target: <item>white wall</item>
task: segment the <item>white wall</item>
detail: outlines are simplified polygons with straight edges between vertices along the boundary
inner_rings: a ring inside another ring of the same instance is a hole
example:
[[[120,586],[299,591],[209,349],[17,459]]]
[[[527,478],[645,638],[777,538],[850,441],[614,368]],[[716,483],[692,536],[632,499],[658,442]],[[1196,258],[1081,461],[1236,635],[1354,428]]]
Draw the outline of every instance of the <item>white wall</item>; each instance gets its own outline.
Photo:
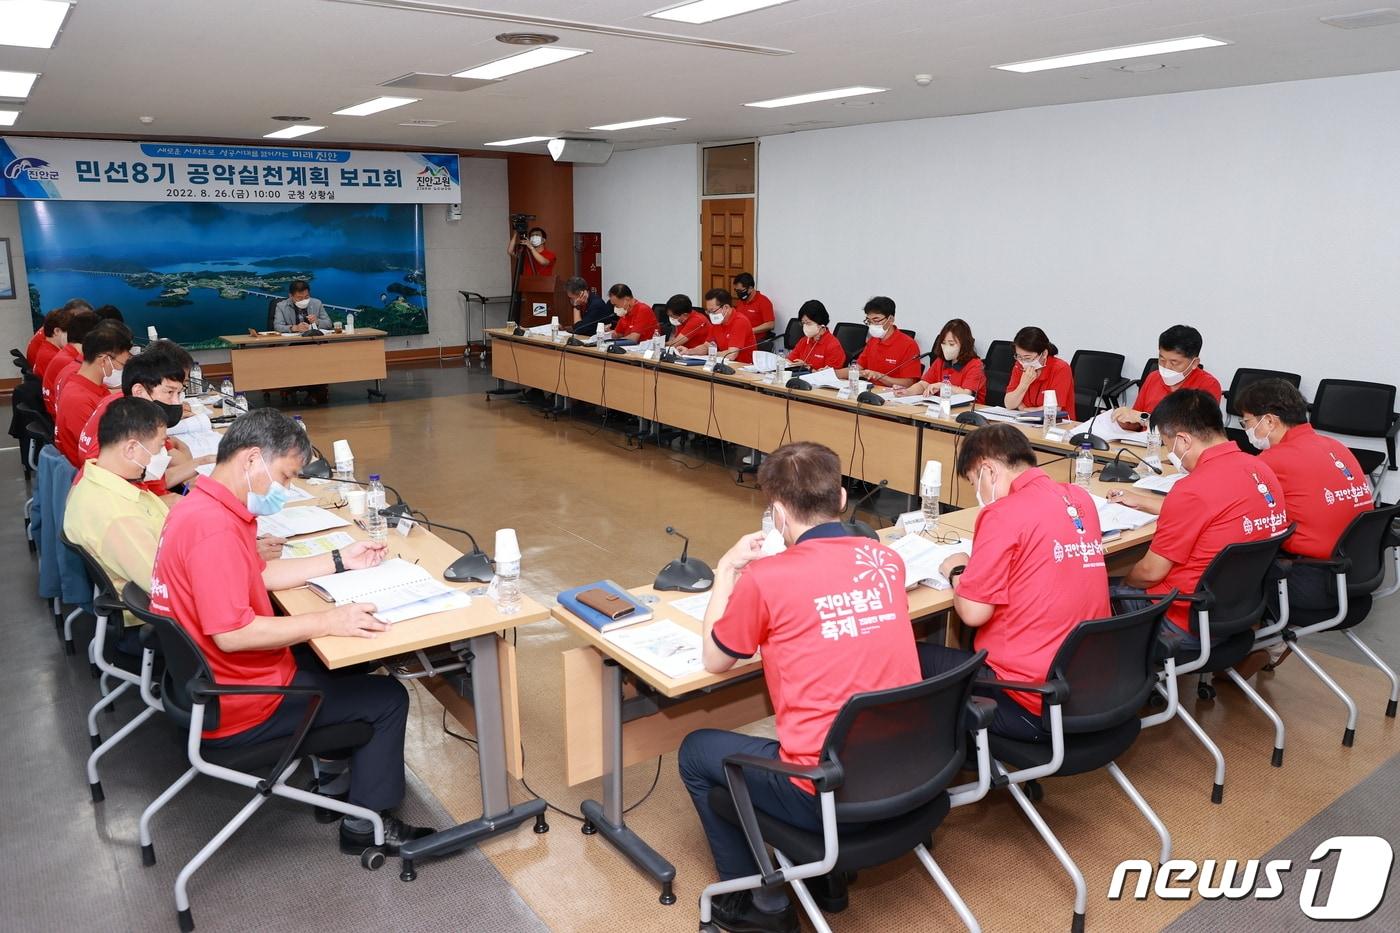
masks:
[[[604,166],[574,166],[574,226],[577,231],[602,233],[602,288],[624,281],[642,301],[655,302],[678,292],[693,294],[699,282],[698,148],[692,144],[615,153]]]
[[[500,231],[507,227],[507,162],[503,159],[465,158],[461,160],[462,219],[449,222],[446,205],[425,205],[423,210],[429,323],[429,334],[390,338],[389,348],[460,346],[465,342],[466,327],[464,305],[459,290],[469,290],[490,296],[509,293],[511,271]],[[0,348],[25,347],[33,332],[23,260],[23,250],[16,202],[0,200],[0,237],[10,237],[19,296],[16,302],[0,301]],[[202,362],[227,362],[229,351],[206,351],[195,354]],[[492,325],[504,323],[504,303],[492,306]],[[473,305],[473,334],[481,327],[480,305]]]

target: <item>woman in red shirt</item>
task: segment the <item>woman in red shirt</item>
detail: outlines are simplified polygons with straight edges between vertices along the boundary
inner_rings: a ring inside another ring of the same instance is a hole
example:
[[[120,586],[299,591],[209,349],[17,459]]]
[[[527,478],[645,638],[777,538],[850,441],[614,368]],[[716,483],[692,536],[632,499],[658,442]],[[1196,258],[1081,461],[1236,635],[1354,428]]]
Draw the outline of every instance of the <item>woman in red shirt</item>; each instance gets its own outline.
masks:
[[[828,311],[820,300],[807,300],[800,308],[798,317],[802,324],[803,336],[788,354],[789,364],[803,364],[815,371],[827,368],[840,368],[846,364],[846,355],[844,349],[828,328],[830,320]]]
[[[907,388],[895,388],[894,395],[931,395],[937,392],[946,377],[958,394],[972,394],[978,404],[984,404],[987,380],[983,362],[976,352],[974,339],[968,323],[961,319],[952,319],[945,324],[935,343],[937,356],[919,381]]]
[[[1070,420],[1076,419],[1073,377],[1069,365],[1057,356],[1058,350],[1040,327],[1028,326],[1018,331],[1013,340],[1013,348],[1016,358],[1007,385],[1004,404],[1006,408],[1025,411],[1042,409],[1046,390],[1054,390],[1058,406],[1067,412]]]

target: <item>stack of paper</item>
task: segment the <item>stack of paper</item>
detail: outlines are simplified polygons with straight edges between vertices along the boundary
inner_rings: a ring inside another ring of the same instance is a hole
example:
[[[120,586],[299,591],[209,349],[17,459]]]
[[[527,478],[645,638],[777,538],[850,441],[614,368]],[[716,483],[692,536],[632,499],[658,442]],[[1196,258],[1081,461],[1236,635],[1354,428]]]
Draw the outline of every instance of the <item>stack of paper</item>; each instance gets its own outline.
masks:
[[[1043,419],[1043,411],[1022,411],[996,406],[984,406],[977,409],[977,413],[981,415],[990,421],[1013,422],[1032,424],[1040,424]]]
[[[1156,475],[1149,475],[1140,479],[1133,484],[1133,487],[1166,494],[1178,481],[1186,477],[1186,473],[1179,472],[1174,474]]]
[[[1106,535],[1113,531],[1131,531],[1156,521],[1157,516],[1145,511],[1132,508],[1094,495],[1093,497],[1096,506],[1102,533]]]
[[[920,583],[936,589],[947,589],[950,583],[940,570],[942,563],[950,556],[960,552],[972,554],[972,540],[960,539],[952,543],[940,544],[920,534],[905,534],[904,536],[889,542],[888,546],[902,557],[906,568],[905,588],[909,589]]]
[[[206,432],[212,431],[212,424],[207,414],[198,413],[184,418],[175,426],[168,431],[169,435],[178,437],[186,434]]]
[[[1112,412],[1104,412],[1074,427],[1069,431],[1069,435],[1085,432],[1091,433],[1107,441],[1137,446],[1146,447],[1148,431],[1144,430],[1135,431],[1123,428],[1112,418]]]
[[[195,430],[179,435],[178,439],[186,445],[195,459],[216,454],[222,435],[210,429]]]
[[[325,535],[289,542],[283,546],[281,557],[285,559],[304,558],[326,553],[349,546],[355,540],[352,536],[344,532],[333,532]]]
[[[470,604],[470,597],[465,593],[442,584],[421,567],[400,559],[391,559],[375,567],[314,578],[308,581],[308,588],[319,596],[340,606],[356,603],[368,603],[376,606],[374,615],[383,621],[393,623],[421,616],[463,607]]]
[[[670,603],[671,607],[690,616],[698,621],[703,622],[711,597],[710,591],[677,599]]]
[[[323,508],[312,506],[287,509],[270,516],[259,516],[257,520],[259,534],[288,538],[325,531],[333,528],[348,527],[349,523]]]
[[[675,678],[703,671],[701,635],[668,620],[660,620],[647,625],[616,629],[605,633],[603,637],[622,648],[633,656],[669,677]]]
[[[846,380],[838,378],[834,369],[827,368],[805,374],[800,378],[815,388],[824,388],[841,389],[847,386]]]

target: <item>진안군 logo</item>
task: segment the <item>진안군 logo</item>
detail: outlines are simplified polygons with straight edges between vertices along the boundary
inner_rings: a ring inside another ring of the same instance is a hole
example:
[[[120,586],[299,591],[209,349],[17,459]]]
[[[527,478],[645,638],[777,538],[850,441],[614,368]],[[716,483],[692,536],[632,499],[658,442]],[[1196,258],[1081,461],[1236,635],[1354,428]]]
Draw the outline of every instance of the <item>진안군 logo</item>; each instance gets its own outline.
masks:
[[[56,181],[59,177],[59,170],[50,167],[50,163],[44,160],[32,157],[22,157],[11,160],[5,167],[2,173],[4,178],[8,180],[16,180],[21,178],[32,181]]]

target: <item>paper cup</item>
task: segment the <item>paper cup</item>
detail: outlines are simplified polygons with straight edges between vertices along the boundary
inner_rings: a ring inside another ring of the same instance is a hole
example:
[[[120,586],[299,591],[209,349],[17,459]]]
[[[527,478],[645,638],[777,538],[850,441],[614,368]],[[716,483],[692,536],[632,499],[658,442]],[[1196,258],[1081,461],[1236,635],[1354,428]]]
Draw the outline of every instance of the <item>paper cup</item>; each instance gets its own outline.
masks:
[[[350,515],[355,518],[360,518],[365,516],[367,509],[367,491],[360,488],[346,492],[346,497],[347,505]]]
[[[516,531],[510,527],[496,530],[495,547],[495,559],[496,563],[520,561],[521,557]]]

